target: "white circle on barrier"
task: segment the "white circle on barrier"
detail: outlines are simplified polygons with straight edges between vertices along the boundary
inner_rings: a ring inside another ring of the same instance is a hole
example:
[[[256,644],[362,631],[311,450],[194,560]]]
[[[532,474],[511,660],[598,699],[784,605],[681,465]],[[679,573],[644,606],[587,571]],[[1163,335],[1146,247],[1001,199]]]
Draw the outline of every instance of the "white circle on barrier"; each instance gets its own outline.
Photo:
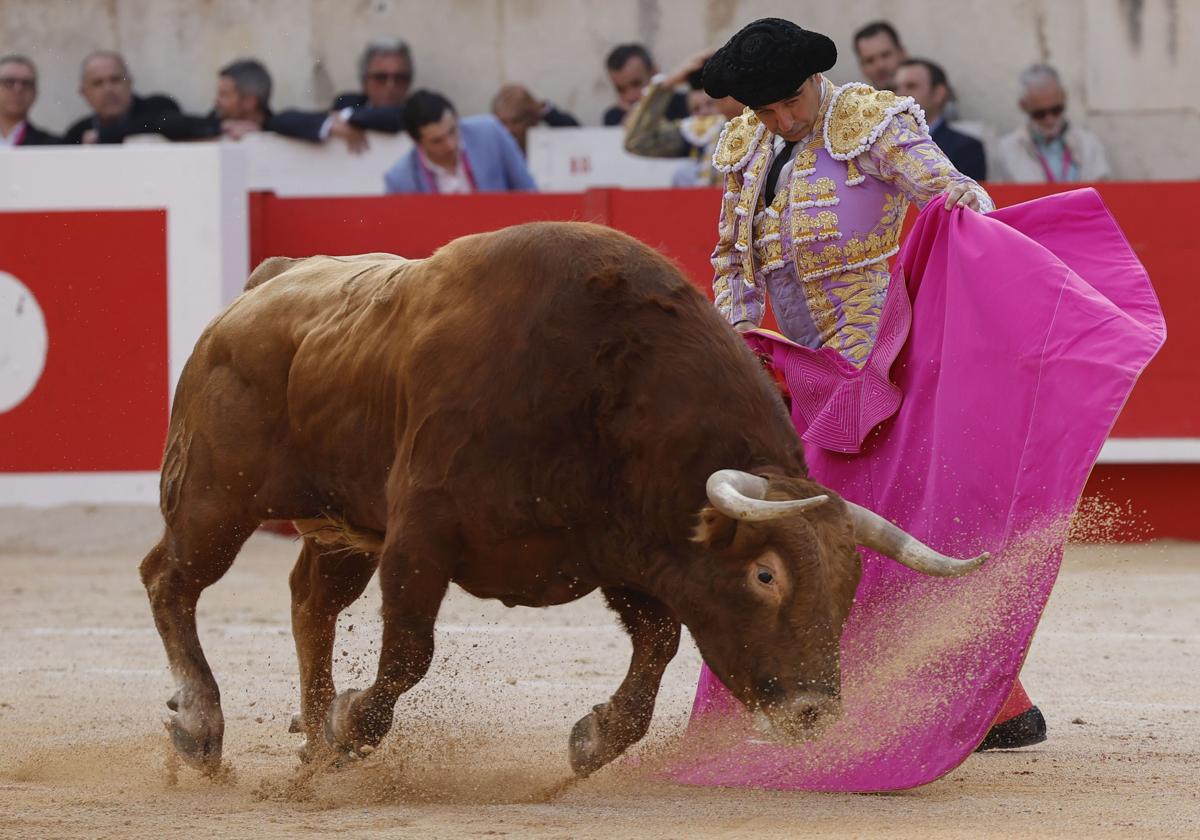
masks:
[[[48,337],[43,313],[32,291],[11,274],[0,271],[0,413],[7,412],[23,402],[34,389],[44,370],[48,347]]]

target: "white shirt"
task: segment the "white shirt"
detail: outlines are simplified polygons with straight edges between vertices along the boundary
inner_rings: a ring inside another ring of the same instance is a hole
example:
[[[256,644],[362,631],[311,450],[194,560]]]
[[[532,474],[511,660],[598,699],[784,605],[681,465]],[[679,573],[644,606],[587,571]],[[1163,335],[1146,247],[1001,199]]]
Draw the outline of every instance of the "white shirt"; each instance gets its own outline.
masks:
[[[470,180],[467,176],[464,161],[464,153],[460,150],[456,166],[453,170],[444,168],[432,162],[420,152],[422,163],[433,174],[439,194],[466,194],[474,192]]]
[[[27,129],[27,125],[24,120],[15,126],[6,136],[0,128],[0,147],[15,147],[16,141],[24,135]]]

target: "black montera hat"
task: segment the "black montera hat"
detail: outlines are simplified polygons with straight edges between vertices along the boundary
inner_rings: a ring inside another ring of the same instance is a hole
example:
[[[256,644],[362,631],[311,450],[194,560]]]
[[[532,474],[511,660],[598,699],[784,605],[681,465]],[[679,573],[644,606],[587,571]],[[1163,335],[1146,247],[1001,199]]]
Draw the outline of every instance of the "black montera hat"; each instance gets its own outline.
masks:
[[[825,35],[805,30],[793,23],[779,18],[765,18],[754,21],[740,30],[720,49],[711,56],[702,69],[704,89],[713,98],[731,97],[750,107],[760,107],[790,96],[804,81],[815,73],[828,71],[836,62],[837,52],[834,42]]]

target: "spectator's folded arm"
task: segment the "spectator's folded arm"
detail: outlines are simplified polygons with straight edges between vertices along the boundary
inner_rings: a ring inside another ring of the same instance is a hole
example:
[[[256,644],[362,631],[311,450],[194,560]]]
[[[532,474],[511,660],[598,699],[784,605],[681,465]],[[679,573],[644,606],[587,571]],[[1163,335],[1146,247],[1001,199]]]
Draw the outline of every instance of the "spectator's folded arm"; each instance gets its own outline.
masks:
[[[632,154],[649,157],[686,157],[690,151],[690,146],[680,133],[680,121],[667,118],[667,110],[674,94],[673,89],[663,84],[652,84],[643,97],[634,107],[627,120],[624,144],[625,150]]]

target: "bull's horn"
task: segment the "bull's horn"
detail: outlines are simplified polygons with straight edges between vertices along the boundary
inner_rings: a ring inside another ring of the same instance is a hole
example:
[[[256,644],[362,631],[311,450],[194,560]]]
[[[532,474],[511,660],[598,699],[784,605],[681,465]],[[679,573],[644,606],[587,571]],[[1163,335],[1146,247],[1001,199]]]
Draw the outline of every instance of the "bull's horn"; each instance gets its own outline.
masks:
[[[715,471],[706,481],[706,490],[709,501],[718,511],[732,518],[745,521],[767,521],[794,515],[804,510],[818,506],[828,501],[828,495],[820,495],[803,499],[780,501],[768,501],[764,499],[768,488],[767,480],[759,476],[737,470],[728,469]]]
[[[942,555],[874,512],[851,502],[846,501],[857,542],[914,570],[928,575],[940,577],[955,577],[967,574],[980,567],[990,557],[989,553],[985,552],[975,558],[963,560]]]

